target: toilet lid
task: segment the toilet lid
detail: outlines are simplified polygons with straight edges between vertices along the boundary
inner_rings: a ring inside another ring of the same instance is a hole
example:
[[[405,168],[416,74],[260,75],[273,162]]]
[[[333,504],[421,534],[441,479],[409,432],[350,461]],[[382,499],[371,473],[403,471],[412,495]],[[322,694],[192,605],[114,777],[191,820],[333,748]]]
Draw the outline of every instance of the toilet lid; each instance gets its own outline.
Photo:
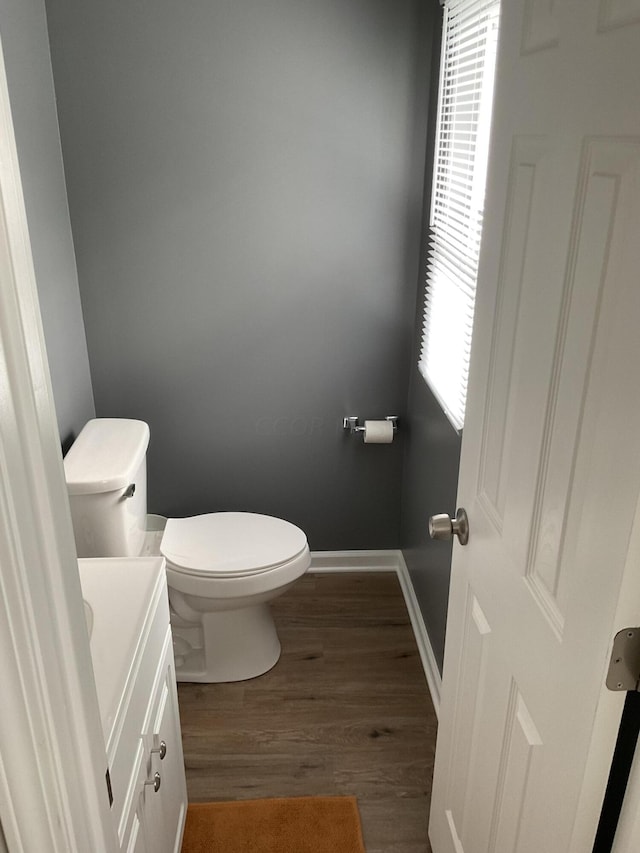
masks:
[[[219,577],[253,575],[287,562],[298,556],[307,546],[306,536],[301,530],[289,522],[268,516],[242,512],[221,512],[176,519],[168,519],[160,547],[161,554],[176,568],[186,573],[215,575]]]

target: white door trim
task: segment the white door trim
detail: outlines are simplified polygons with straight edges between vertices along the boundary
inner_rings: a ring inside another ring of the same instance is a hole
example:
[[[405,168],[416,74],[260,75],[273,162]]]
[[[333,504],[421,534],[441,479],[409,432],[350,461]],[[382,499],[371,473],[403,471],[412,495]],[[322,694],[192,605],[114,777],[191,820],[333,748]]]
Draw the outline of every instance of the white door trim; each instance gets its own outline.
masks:
[[[0,682],[2,686],[2,712],[0,716],[0,822],[8,851],[48,851],[52,853],[108,853],[117,849],[105,788],[106,759],[86,629],[54,407],[43,336],[3,58],[0,47]]]

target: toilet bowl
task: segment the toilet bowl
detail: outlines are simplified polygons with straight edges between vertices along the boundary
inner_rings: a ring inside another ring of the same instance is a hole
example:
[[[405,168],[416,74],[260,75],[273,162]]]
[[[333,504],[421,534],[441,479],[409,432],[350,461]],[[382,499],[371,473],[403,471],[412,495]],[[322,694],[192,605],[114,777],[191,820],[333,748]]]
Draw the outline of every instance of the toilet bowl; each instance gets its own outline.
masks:
[[[64,463],[78,557],[127,556],[156,553],[165,557],[177,679],[181,681],[206,682],[238,681],[256,677],[274,666],[280,655],[280,644],[268,602],[285,591],[308,570],[311,559],[306,536],[298,527],[284,520],[254,513],[232,512],[211,513],[185,518],[171,518],[159,526],[154,517],[154,531],[147,531],[146,492],[146,456],[150,428],[142,421],[119,419],[95,419],[87,423],[65,457]]]
[[[276,663],[280,655],[280,644],[267,602],[286,591],[308,568],[311,560],[305,534],[289,522],[263,515],[235,512],[221,512],[180,519],[168,519],[160,544],[160,552],[166,560],[177,676],[180,680],[216,682],[245,680],[265,672]]]

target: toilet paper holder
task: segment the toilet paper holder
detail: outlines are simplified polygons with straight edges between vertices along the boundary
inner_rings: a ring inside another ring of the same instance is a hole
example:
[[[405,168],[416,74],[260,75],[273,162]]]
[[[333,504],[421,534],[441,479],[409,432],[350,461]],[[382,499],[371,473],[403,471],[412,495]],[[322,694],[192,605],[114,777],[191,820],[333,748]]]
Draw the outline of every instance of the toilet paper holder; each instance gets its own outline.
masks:
[[[365,426],[360,424],[359,418],[356,416],[343,417],[343,429],[351,434],[363,433],[365,430]],[[398,416],[387,416],[383,419],[392,423],[394,435],[397,431]]]

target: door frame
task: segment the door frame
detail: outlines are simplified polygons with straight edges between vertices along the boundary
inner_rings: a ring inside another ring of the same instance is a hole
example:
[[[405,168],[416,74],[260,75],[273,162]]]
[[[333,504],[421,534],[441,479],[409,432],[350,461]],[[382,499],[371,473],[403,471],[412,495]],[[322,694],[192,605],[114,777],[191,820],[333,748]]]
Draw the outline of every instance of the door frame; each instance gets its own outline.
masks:
[[[0,718],[0,833],[8,851],[46,850],[55,853],[115,852],[118,847],[109,809],[105,778],[107,763],[86,626],[56,418],[39,308],[3,55],[0,42],[0,678],[4,688]]]

